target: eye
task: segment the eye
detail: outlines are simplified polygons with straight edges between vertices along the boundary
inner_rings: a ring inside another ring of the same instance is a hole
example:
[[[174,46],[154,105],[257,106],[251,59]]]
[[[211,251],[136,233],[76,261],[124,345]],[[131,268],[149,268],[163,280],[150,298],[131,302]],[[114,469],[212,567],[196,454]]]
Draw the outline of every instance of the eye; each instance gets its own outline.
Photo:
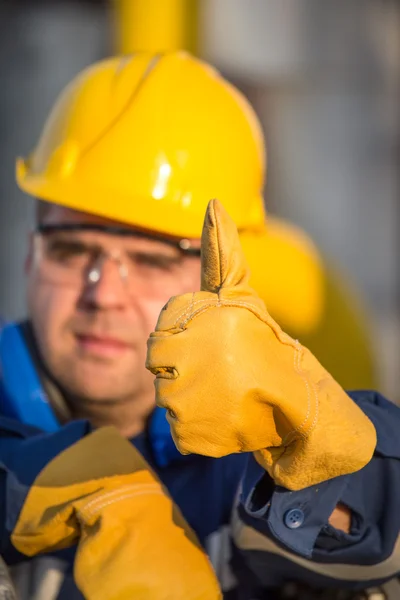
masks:
[[[84,257],[88,255],[88,248],[83,243],[76,241],[63,240],[57,239],[59,240],[48,240],[46,251],[48,258],[57,262],[63,263]]]
[[[180,257],[169,257],[161,255],[155,254],[146,254],[136,253],[131,256],[132,261],[138,266],[152,270],[164,271],[166,272],[171,271],[175,267],[180,264]]]

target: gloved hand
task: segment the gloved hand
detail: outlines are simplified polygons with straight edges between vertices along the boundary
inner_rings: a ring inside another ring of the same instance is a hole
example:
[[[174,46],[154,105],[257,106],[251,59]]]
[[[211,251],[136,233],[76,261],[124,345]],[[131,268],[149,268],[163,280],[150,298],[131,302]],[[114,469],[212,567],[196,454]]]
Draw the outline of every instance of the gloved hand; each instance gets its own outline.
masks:
[[[78,586],[87,600],[201,600],[216,600],[222,598],[214,572],[203,550],[181,514],[137,450],[112,428],[103,428],[81,440],[51,461],[40,474],[31,488],[12,536],[12,542],[17,549],[28,556],[63,548],[78,543],[73,575]]]
[[[216,457],[239,452],[254,452],[257,460],[279,485],[295,490],[341,475],[359,470],[371,460],[376,443],[376,432],[371,422],[306,348],[283,332],[270,316],[261,300],[248,285],[249,274],[235,225],[218,201],[212,200],[208,207],[203,228],[201,291],[172,298],[162,310],[155,331],[149,338],[146,367],[156,375],[155,384],[157,405],[168,409],[167,417],[175,443],[182,454],[193,453]],[[266,263],[264,276],[268,279],[268,267]]]

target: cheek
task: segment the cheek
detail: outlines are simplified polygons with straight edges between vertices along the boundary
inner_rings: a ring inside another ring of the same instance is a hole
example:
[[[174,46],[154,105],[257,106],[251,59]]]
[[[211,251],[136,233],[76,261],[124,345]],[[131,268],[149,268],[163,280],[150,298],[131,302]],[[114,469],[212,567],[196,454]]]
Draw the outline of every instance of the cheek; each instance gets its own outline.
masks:
[[[146,338],[153,332],[157,323],[159,315],[163,307],[169,299],[169,296],[164,299],[157,298],[157,299],[148,300],[143,304],[141,314],[142,312],[142,319],[144,327],[144,334]]]
[[[188,277],[187,286],[191,289],[186,289],[184,293],[186,293],[189,291],[193,291],[197,292],[200,291],[201,283],[201,265],[200,260],[196,260],[191,267],[188,272]]]
[[[62,289],[50,284],[41,282],[35,278],[30,277],[28,281],[28,306],[29,316],[32,322],[35,332],[36,337],[43,354],[46,356],[58,346],[62,347],[65,342],[65,334],[66,326],[74,313],[76,304],[76,294],[71,290]]]
[[[200,259],[195,259],[188,261],[185,271],[185,276],[182,280],[180,290],[176,295],[185,294],[189,292],[196,292],[200,291],[201,277],[201,264]]]
[[[146,302],[142,302],[141,311],[142,319],[145,325],[145,333],[147,337],[154,330],[158,320],[161,311],[165,305],[173,296],[177,296],[192,292],[200,291],[200,261],[197,261],[185,270],[185,276],[180,278],[170,285],[167,292],[161,297],[150,299],[146,299]]]

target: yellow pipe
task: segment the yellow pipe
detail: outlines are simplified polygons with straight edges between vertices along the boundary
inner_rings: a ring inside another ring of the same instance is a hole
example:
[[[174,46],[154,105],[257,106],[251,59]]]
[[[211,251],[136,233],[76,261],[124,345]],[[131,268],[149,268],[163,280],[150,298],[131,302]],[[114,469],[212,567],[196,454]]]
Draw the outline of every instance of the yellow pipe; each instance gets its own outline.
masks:
[[[140,51],[157,52],[184,49],[196,54],[197,40],[198,0],[112,0],[114,23],[114,49],[116,53],[128,54]]]

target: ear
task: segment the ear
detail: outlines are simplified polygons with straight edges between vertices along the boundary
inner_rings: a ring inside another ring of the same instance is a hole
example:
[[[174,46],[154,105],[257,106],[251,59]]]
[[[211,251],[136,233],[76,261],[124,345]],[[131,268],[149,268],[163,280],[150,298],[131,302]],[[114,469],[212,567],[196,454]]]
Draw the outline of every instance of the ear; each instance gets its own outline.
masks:
[[[29,275],[31,271],[32,267],[33,260],[34,242],[34,235],[32,231],[29,234],[28,241],[28,245],[27,252],[24,263],[24,271],[25,275]]]
[[[250,272],[241,246],[237,229],[234,222],[225,210],[220,202],[214,199],[209,202],[205,217],[202,234],[201,257],[201,290],[216,293],[222,288],[242,286],[248,283]]]

